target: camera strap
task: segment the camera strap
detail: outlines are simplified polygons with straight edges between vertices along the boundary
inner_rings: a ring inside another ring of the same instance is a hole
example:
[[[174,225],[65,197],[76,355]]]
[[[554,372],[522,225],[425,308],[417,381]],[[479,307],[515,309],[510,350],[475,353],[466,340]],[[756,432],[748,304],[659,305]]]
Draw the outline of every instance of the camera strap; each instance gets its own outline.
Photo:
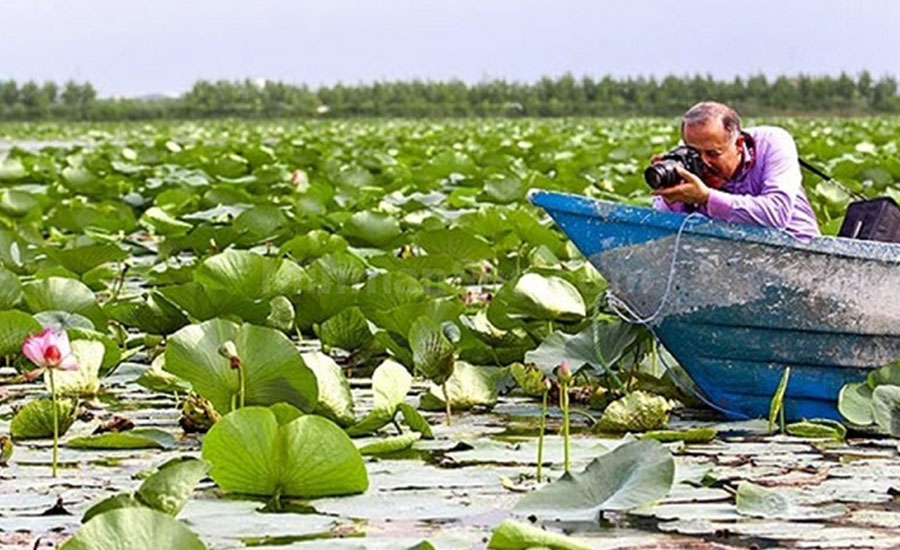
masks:
[[[851,189],[844,184],[834,179],[829,175],[820,169],[801,158],[798,157],[799,164],[804,168],[826,181],[832,182],[838,186],[843,190],[858,200],[866,200],[866,197],[860,193]]]

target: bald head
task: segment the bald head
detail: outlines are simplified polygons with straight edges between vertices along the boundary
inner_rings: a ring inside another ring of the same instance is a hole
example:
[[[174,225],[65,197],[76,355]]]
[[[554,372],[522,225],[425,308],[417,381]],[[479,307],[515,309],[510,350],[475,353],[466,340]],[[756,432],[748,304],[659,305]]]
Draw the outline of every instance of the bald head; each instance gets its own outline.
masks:
[[[726,134],[730,136],[737,134],[741,129],[741,123],[740,118],[736,111],[723,103],[709,101],[698,103],[690,108],[682,117],[682,135],[686,127],[691,126],[705,126],[711,123],[717,123],[721,124],[721,128],[725,130]]]

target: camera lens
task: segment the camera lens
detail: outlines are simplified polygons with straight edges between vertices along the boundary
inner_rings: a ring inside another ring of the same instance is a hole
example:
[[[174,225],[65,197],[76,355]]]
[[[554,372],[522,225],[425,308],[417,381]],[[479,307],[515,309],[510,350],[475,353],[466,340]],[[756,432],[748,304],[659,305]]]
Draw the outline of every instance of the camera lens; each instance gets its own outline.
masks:
[[[644,173],[644,179],[649,186],[654,189],[659,189],[665,186],[666,180],[666,166],[661,163],[657,164],[653,164],[646,169]]]

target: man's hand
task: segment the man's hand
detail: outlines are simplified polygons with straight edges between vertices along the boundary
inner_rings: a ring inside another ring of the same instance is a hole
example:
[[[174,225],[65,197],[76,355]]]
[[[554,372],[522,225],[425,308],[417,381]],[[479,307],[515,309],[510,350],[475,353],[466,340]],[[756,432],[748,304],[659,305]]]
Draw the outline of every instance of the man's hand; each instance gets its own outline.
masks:
[[[679,175],[683,178],[684,182],[677,185],[652,191],[650,194],[663,197],[666,202],[670,204],[679,202],[688,204],[705,205],[708,200],[710,192],[709,188],[699,177],[679,166],[676,169]]]

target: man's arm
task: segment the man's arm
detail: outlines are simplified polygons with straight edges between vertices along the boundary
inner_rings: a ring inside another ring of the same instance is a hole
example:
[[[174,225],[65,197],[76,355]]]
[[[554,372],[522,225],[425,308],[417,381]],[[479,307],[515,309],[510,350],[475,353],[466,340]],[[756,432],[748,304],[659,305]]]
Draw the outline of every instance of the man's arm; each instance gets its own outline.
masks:
[[[794,204],[802,185],[802,179],[796,147],[792,137],[785,131],[773,134],[764,172],[762,186],[759,193],[755,195],[739,195],[711,189],[707,204],[707,211],[711,217],[728,221],[774,227],[784,229],[790,222]]]
[[[660,211],[684,213],[686,212],[684,203],[676,202],[669,203],[662,196],[655,196],[653,199],[653,208]]]

